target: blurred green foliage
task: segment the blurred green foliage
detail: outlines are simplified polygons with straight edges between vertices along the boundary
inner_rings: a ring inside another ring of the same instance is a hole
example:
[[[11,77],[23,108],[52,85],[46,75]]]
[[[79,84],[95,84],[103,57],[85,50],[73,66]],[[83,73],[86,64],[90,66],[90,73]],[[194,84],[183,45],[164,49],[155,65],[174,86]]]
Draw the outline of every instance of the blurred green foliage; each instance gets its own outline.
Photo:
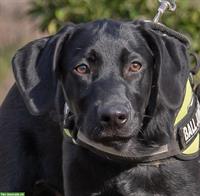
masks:
[[[157,0],[91,0],[32,0],[30,9],[29,14],[34,17],[39,18],[40,24],[40,28],[43,32],[47,30],[50,33],[54,33],[62,26],[69,21],[77,23],[90,21],[91,20],[106,18],[121,19],[130,19],[128,20],[137,19],[153,19],[156,13],[159,4]],[[175,13],[168,12],[163,18],[162,22],[168,26],[177,30],[184,33],[189,36],[193,44],[193,48],[196,52],[200,53],[200,0],[177,0],[177,9]]]

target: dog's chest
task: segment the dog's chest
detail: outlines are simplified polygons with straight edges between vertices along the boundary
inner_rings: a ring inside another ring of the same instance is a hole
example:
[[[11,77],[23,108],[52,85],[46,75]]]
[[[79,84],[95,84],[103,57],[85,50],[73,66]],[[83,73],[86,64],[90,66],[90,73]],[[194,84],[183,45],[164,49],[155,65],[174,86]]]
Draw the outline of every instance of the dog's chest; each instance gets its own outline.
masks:
[[[164,181],[160,183],[161,178],[158,167],[153,167],[154,173],[155,174],[149,173],[149,167],[141,167],[139,168],[134,168],[123,172],[117,177],[116,182],[117,189],[122,196],[163,196],[165,195],[165,191],[162,186],[163,186]]]
[[[103,189],[101,186],[101,191],[91,194],[91,196],[166,196],[167,190],[166,192],[166,188],[162,188],[166,185],[164,181],[159,181],[161,180],[160,176],[155,176],[155,180],[151,179],[151,175],[147,173],[148,168],[146,167],[142,167],[144,168],[135,169],[135,168],[125,171],[122,172],[116,176],[109,180],[107,180],[104,184]],[[156,167],[155,170],[159,170]]]

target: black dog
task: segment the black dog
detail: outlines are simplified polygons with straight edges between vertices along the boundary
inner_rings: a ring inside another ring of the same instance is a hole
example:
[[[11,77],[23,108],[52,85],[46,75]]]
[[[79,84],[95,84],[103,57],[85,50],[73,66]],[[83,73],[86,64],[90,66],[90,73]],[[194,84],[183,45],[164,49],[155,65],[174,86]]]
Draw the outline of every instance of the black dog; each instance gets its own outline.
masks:
[[[174,131],[175,118],[183,103],[186,86],[189,76],[187,41],[180,35],[163,27],[155,27],[152,23],[140,21],[132,22],[120,22],[107,20],[77,25],[69,24],[53,36],[34,41],[18,51],[13,60],[14,71],[19,91],[15,85],[3,105],[1,111],[1,142],[2,146],[0,164],[1,184],[2,190],[30,190],[36,181],[42,179],[57,189],[62,192],[61,163],[61,153],[60,146],[62,137],[58,127],[62,128],[64,105],[66,101],[70,111],[68,126],[73,137],[81,146],[73,144],[70,138],[65,138],[63,147],[64,159],[63,164],[65,196],[118,196],[189,195],[200,195],[198,158],[187,161],[180,160],[174,156],[176,150],[172,142],[176,143]],[[168,147],[168,152],[160,153],[161,147]],[[29,110],[33,115],[29,114],[23,102],[22,96]],[[155,153],[161,154],[161,158],[154,156]],[[56,109],[57,107],[57,115],[52,115]]]

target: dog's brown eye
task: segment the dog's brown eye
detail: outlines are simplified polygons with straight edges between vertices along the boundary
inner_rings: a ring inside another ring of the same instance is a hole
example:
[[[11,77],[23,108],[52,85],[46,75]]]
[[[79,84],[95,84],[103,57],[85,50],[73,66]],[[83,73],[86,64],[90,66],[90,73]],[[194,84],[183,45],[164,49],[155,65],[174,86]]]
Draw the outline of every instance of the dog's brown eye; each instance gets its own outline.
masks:
[[[128,67],[128,72],[137,72],[141,69],[142,65],[140,63],[136,62],[132,62]]]
[[[77,65],[74,70],[74,71],[80,75],[88,74],[90,71],[89,67],[85,64],[79,64],[81,65]]]

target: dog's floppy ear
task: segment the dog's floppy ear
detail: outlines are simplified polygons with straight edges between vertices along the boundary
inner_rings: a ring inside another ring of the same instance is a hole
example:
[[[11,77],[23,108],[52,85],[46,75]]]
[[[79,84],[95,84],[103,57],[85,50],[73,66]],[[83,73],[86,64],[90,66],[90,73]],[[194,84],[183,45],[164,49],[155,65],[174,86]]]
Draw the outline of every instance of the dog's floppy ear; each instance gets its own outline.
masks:
[[[161,25],[160,26],[152,23],[146,23],[144,26],[146,34],[149,40],[149,45],[153,52],[155,59],[155,69],[157,73],[157,79],[158,97],[165,106],[170,109],[176,109],[180,107],[184,96],[185,88],[189,73],[189,63],[188,46],[189,42],[185,37],[178,33],[168,28]]]
[[[175,116],[182,104],[184,98],[185,92],[186,83],[188,79],[189,75],[189,63],[188,46],[189,42],[185,37],[178,33],[162,25],[156,24],[151,22],[139,21],[134,24],[137,25],[139,31],[143,37],[146,41],[154,57],[154,61],[153,80],[152,89],[149,101],[149,104],[146,111],[148,115],[152,116],[152,118],[145,121],[144,126],[144,130],[142,134],[142,138],[146,143],[150,144],[154,144],[163,145],[169,142],[169,138],[173,136],[173,132],[174,124]]]
[[[74,30],[74,24],[69,24],[63,28],[55,35],[36,40],[26,45],[22,48],[18,50],[14,57],[12,62],[14,74],[16,81],[18,87],[22,95],[29,110],[32,114],[37,115],[43,114],[49,110],[54,104],[54,100],[57,83],[57,79],[56,70],[63,43],[71,36]]]

